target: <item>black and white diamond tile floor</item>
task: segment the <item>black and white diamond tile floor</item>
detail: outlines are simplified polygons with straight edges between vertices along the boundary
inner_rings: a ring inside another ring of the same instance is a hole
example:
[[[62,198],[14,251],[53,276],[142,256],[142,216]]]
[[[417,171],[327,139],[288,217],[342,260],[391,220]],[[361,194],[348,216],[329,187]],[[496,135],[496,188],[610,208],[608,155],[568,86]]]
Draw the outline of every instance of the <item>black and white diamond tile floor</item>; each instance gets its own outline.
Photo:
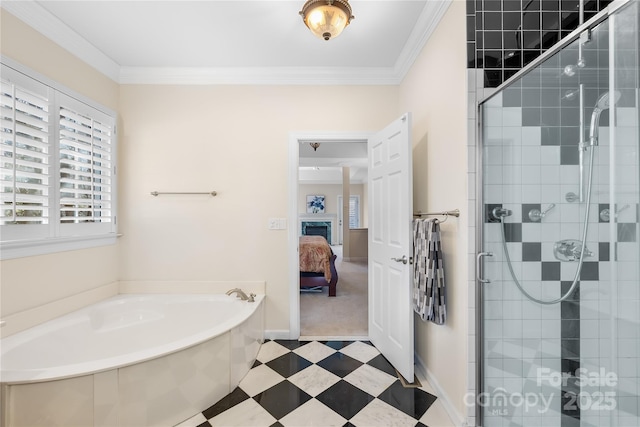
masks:
[[[422,379],[423,388],[404,388],[395,375],[395,370],[371,343],[363,341],[276,341],[266,341],[261,347],[256,363],[234,391],[201,413],[182,423],[176,427],[245,426],[270,427],[334,426],[375,427],[406,426],[449,427],[453,426],[429,385]]]

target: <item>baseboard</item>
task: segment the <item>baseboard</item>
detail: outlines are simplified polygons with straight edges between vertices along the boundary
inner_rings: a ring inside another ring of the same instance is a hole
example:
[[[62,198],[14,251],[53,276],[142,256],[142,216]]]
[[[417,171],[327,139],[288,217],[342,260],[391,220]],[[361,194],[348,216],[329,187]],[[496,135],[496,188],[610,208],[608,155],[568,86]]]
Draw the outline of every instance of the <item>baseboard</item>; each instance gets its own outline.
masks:
[[[348,262],[364,262],[364,263],[368,262],[368,257],[343,257],[343,261]]]
[[[369,336],[300,336],[298,341],[369,341]]]
[[[451,419],[455,426],[460,427],[467,427],[467,423],[465,417],[458,411],[448,395],[439,383],[434,375],[425,365],[419,356],[415,353],[415,366],[420,373],[428,382],[432,387],[442,404],[450,419]]]
[[[269,340],[289,340],[291,339],[289,330],[265,330],[264,337]]]
[[[301,336],[296,340],[303,341],[368,341],[370,337],[366,336]],[[294,340],[297,338],[292,338],[289,330],[265,330],[264,338],[268,340]]]

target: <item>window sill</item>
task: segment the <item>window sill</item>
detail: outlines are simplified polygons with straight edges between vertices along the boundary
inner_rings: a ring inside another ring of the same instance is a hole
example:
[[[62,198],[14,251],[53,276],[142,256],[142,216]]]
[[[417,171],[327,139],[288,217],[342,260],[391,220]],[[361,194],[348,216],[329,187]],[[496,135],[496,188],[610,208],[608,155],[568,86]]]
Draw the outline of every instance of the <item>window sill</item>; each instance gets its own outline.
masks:
[[[115,244],[117,239],[122,234],[111,233],[106,234],[86,236],[76,236],[52,238],[27,240],[17,240],[0,242],[0,260],[5,260],[56,253],[66,251],[78,250]]]

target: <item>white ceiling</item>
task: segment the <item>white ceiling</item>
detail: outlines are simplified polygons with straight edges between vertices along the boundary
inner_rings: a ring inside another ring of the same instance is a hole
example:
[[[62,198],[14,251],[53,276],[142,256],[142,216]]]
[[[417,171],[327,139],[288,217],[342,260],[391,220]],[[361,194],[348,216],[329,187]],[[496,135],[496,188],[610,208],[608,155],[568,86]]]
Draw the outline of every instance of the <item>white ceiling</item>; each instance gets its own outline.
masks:
[[[299,151],[299,182],[305,184],[315,183],[332,184],[342,184],[343,172],[343,167],[349,167],[351,183],[358,184],[367,182],[367,146],[366,141],[347,141],[333,140],[320,142],[320,146],[315,150],[311,146],[309,141],[300,142]]]
[[[110,77],[121,83],[184,83],[200,84],[215,83],[238,84],[398,84],[417,56],[451,0],[350,0],[355,18],[340,36],[327,42],[313,36],[303,23],[298,13],[305,0],[234,0],[230,1],[214,0],[140,0],[136,1],[100,0],[2,0],[1,6]]]
[[[340,36],[329,41],[316,38],[305,26],[299,13],[305,0],[231,0],[166,0],[2,0],[0,6],[117,82],[127,84],[399,84],[452,0],[350,0],[355,18]],[[352,183],[366,182],[366,144],[353,142],[326,142],[315,152],[304,142],[300,149],[300,182],[340,183],[342,179],[342,166],[350,166]]]

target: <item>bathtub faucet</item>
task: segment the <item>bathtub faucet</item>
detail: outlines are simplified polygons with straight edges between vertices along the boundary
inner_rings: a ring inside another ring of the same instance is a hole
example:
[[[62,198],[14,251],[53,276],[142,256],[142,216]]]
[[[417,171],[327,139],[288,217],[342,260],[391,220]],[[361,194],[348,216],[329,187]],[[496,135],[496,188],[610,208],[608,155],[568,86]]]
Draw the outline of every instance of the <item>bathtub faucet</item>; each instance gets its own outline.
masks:
[[[255,302],[255,294],[251,293],[250,293],[248,297],[247,295],[244,291],[239,288],[235,288],[226,292],[226,295],[231,295],[234,293],[238,294],[237,295],[241,300],[251,302]]]

